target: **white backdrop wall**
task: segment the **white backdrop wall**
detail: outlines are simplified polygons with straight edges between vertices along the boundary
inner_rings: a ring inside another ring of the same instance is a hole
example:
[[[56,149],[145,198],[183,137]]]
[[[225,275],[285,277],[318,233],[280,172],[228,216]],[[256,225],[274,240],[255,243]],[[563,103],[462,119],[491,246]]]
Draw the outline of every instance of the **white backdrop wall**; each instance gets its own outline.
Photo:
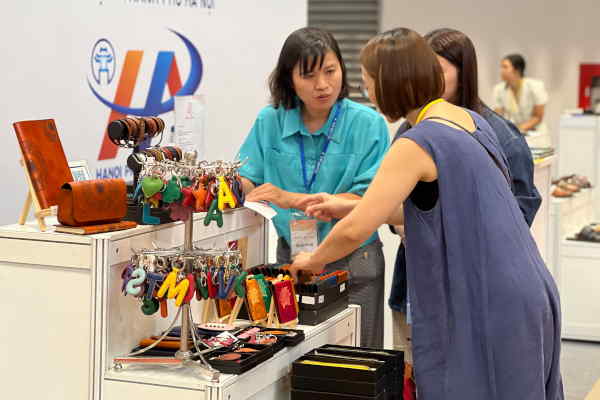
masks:
[[[499,65],[503,56],[516,52],[523,54],[527,62],[526,75],[544,80],[549,94],[549,102],[546,108],[546,119],[550,131],[556,138],[560,113],[566,109],[578,107],[579,64],[583,62],[600,62],[600,25],[598,21],[600,6],[597,0],[578,0],[569,2],[561,0],[537,0],[479,1],[473,0],[437,1],[429,2],[424,6],[415,2],[398,0],[381,0],[381,29],[386,30],[401,26],[408,27],[424,34],[436,28],[449,27],[464,31],[473,41],[478,55],[480,93],[484,101],[492,104],[492,88],[499,80]]]
[[[190,73],[190,57],[183,42],[169,28],[187,37],[198,51],[203,63],[203,75],[196,93],[206,95],[208,104],[207,136],[205,141],[208,152],[207,158],[220,159],[233,157],[255,119],[257,113],[268,101],[266,80],[275,63],[285,37],[294,30],[307,24],[307,1],[254,0],[248,1],[226,0],[66,0],[44,1],[24,0],[3,3],[0,27],[0,46],[2,53],[0,67],[0,86],[4,94],[4,100],[0,109],[0,126],[4,127],[0,139],[0,148],[5,151],[0,161],[3,179],[3,193],[0,210],[0,224],[15,223],[27,190],[19,162],[20,150],[11,124],[15,121],[48,118],[55,118],[67,160],[87,160],[95,177],[97,171],[118,171],[124,164],[129,151],[119,150],[117,158],[97,161],[110,110],[95,97],[88,86],[88,80],[108,101],[113,102],[125,56],[129,50],[142,50],[143,54],[130,106],[139,108],[145,105],[159,50],[174,52],[182,84]],[[92,69],[97,67],[91,59],[93,45],[101,38],[108,39],[114,49],[115,77],[109,85],[94,83]],[[173,112],[161,115],[170,125],[173,121]],[[167,86],[163,94],[163,102],[171,96]]]

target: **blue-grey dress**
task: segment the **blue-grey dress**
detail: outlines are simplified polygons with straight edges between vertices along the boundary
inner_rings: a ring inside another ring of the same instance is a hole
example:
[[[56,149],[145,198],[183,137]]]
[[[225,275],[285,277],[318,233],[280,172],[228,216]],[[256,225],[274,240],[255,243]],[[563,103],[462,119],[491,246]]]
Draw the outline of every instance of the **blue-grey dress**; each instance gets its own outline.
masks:
[[[481,143],[465,131],[431,120],[423,121],[402,136],[419,144],[434,160],[438,173],[437,187],[438,199],[433,208],[423,212],[410,198],[404,202],[408,282],[413,320],[412,331],[415,375],[419,400],[558,400],[564,398],[560,370],[560,303],[557,288],[542,259],[505,176],[485,148],[498,159],[501,168],[506,169],[506,163],[494,133],[486,121],[476,113],[471,113],[477,126],[476,134]]]

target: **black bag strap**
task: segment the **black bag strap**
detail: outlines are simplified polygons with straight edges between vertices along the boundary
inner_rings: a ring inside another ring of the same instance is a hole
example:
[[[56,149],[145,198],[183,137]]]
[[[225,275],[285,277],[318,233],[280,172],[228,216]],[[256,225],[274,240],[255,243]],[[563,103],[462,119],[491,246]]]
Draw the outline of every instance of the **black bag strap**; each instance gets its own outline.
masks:
[[[511,186],[512,188],[511,179],[506,169],[502,165],[494,154],[482,143],[478,137],[461,125],[451,120],[442,117],[433,116],[425,119],[426,120],[441,120],[449,123],[455,126],[469,134],[473,138],[484,148],[489,155],[505,177],[510,188]]]

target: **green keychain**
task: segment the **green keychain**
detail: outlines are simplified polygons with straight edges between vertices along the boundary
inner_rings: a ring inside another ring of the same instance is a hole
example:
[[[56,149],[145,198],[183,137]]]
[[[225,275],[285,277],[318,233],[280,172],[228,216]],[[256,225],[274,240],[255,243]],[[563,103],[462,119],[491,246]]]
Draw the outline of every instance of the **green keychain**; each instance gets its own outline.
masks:
[[[259,275],[254,275],[254,279],[257,280],[262,293],[265,305],[267,310],[269,310],[272,296],[271,292],[265,279],[263,274],[257,274]]]
[[[244,285],[245,280],[248,275],[248,271],[243,271],[237,278],[234,288],[236,295],[240,298],[244,298],[246,294],[246,291]]]
[[[207,285],[206,284],[205,278],[203,283],[203,279],[202,275],[198,275],[196,278],[196,290],[198,295],[199,293],[199,298],[197,295],[197,300],[205,299],[203,300],[205,300],[209,298],[209,294]]]
[[[190,178],[186,176],[184,176],[180,178],[181,186],[183,188],[192,186],[192,182]]]
[[[144,298],[143,303],[141,307],[141,310],[144,314],[149,316],[155,314],[159,309],[159,301],[155,298],[149,298],[151,299]]]
[[[180,200],[182,196],[181,188],[177,179],[174,175],[167,184],[165,189],[163,193],[163,203],[171,203]]]
[[[204,224],[205,226],[209,226],[212,221],[216,221],[219,228],[223,227],[223,216],[222,212],[218,209],[218,200],[214,199],[211,204],[209,209],[206,215],[204,220]]]
[[[162,179],[158,177],[154,176],[145,176],[141,182],[141,188],[146,198],[150,198],[161,191],[164,185],[164,183]]]

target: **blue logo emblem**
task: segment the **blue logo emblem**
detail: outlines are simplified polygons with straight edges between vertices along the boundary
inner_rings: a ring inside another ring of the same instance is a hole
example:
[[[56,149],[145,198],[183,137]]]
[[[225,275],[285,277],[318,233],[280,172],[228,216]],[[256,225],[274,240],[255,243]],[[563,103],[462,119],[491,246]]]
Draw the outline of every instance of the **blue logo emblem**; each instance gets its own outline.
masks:
[[[182,40],[188,52],[190,59],[190,70],[188,78],[182,86],[179,82],[179,73],[174,51],[160,51],[157,57],[145,106],[141,108],[133,108],[126,104],[118,104],[111,102],[100,95],[94,88],[88,78],[88,86],[98,100],[114,111],[125,115],[144,116],[154,116],[169,112],[174,109],[174,96],[193,95],[199,86],[203,73],[203,64],[199,52],[189,40],[178,32],[170,30]],[[137,76],[139,65],[135,68],[133,60],[136,53],[141,57],[142,51],[129,51],[126,56],[122,72],[131,71],[128,75]],[[171,91],[171,96],[167,101],[162,101],[164,92],[167,85]],[[125,86],[128,82],[122,82]],[[135,85],[131,81],[130,86]],[[118,93],[120,88],[116,88]]]
[[[91,56],[91,62],[92,76],[98,85],[104,84],[106,85],[110,85],[115,75],[116,67],[116,58],[113,46],[107,39],[100,39],[94,45]]]

